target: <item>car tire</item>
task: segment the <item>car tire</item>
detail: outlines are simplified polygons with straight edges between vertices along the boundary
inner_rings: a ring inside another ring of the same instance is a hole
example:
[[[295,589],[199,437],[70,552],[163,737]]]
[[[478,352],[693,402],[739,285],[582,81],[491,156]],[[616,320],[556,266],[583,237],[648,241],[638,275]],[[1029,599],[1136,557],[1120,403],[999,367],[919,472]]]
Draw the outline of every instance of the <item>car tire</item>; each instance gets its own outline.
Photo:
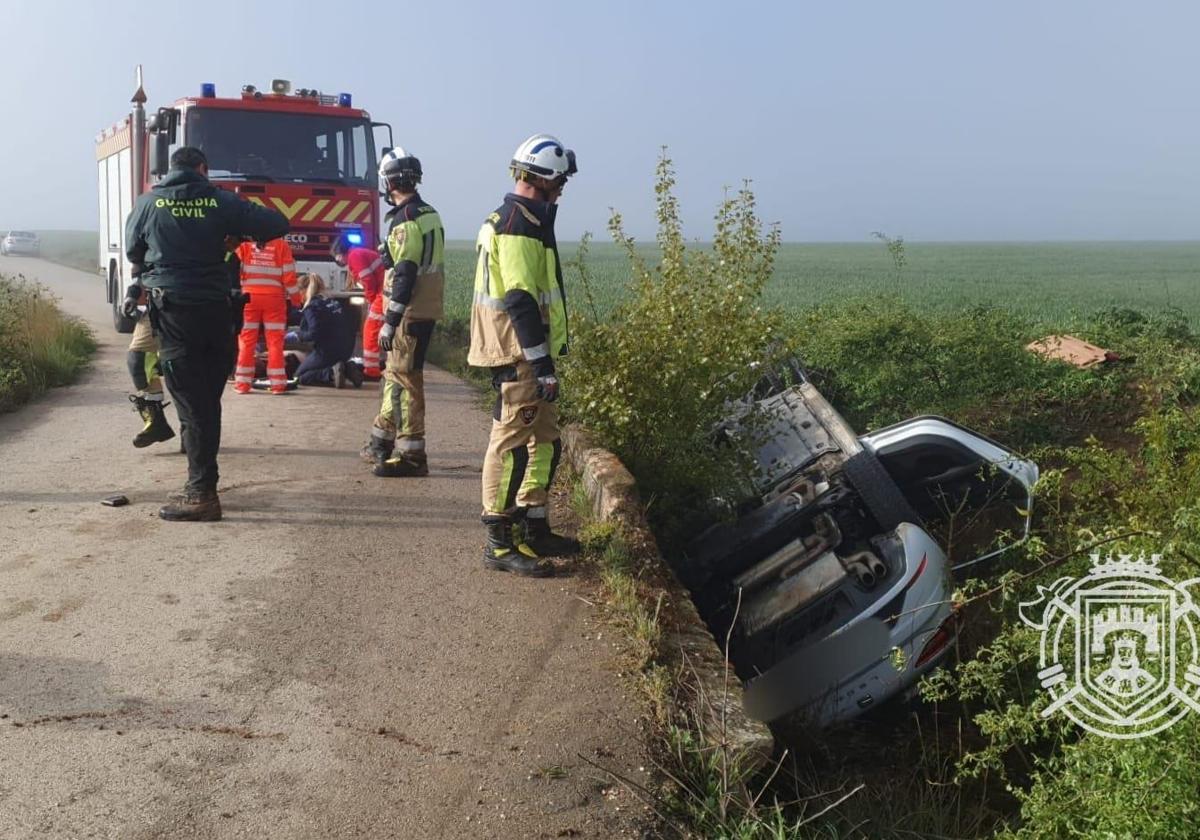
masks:
[[[844,462],[842,469],[843,474],[862,500],[870,513],[882,528],[890,531],[903,522],[921,525],[921,519],[910,504],[874,453],[864,449]]]

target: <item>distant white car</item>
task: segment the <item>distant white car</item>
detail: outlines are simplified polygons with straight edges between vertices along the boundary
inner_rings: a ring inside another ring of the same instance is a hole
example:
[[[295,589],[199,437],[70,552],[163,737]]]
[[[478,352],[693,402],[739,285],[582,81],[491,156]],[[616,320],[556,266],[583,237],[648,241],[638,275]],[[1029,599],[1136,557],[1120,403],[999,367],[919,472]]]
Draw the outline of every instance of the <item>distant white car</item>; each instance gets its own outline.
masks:
[[[0,255],[6,256],[17,255],[38,256],[40,252],[40,239],[36,233],[23,231],[9,231],[0,242]]]
[[[955,541],[994,545],[1001,529],[1014,534],[1009,547],[1027,536],[1038,467],[989,440],[942,417],[919,417],[859,437],[796,367],[790,387],[778,380],[741,403],[720,429],[729,441],[753,441],[759,473],[748,498],[734,500],[741,516],[708,528],[691,543],[678,570],[718,640],[730,639],[730,660],[745,683],[746,711],[764,721],[790,721],[818,727],[848,720],[896,696],[911,695],[919,679],[943,659],[956,637],[958,616],[952,606],[951,563],[935,535],[954,531]],[[1001,549],[957,563],[956,569],[995,555]]]

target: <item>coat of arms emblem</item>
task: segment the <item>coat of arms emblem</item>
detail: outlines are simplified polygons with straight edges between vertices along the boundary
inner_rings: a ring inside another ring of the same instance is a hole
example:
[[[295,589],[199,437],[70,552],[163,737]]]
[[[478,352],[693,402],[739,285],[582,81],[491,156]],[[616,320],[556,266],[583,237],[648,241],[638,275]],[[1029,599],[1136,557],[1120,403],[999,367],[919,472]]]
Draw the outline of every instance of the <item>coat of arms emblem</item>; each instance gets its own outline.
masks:
[[[1060,711],[1087,730],[1106,737],[1129,739],[1147,736],[1166,729],[1193,709],[1200,712],[1200,614],[1187,586],[1199,580],[1177,584],[1159,571],[1161,555],[1104,557],[1094,553],[1090,573],[1078,579],[1063,577],[1048,587],[1039,587],[1039,599],[1021,604],[1021,619],[1041,632],[1039,678],[1053,700],[1041,713],[1045,718]]]

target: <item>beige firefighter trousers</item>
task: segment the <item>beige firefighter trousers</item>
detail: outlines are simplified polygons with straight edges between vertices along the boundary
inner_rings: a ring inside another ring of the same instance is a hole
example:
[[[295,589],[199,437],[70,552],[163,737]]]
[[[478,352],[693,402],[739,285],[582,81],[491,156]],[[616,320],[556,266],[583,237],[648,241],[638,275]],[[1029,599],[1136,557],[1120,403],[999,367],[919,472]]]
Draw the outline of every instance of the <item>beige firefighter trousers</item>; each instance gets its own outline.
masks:
[[[425,453],[425,397],[423,371],[424,360],[435,322],[429,321],[412,322],[404,321],[396,332],[383,374],[382,398],[380,411],[374,422],[373,435],[387,441],[395,441],[396,453]]]
[[[516,364],[514,379],[500,382],[489,443],[485,457],[482,476],[482,505],[485,514],[511,514],[515,508],[541,507],[546,505],[547,492],[560,451],[556,406],[538,398],[537,381],[530,365],[522,361]]]
[[[141,394],[160,394],[162,390],[162,380],[157,369],[159,342],[154,334],[148,313],[139,314],[127,351],[145,354],[145,367],[147,386]]]

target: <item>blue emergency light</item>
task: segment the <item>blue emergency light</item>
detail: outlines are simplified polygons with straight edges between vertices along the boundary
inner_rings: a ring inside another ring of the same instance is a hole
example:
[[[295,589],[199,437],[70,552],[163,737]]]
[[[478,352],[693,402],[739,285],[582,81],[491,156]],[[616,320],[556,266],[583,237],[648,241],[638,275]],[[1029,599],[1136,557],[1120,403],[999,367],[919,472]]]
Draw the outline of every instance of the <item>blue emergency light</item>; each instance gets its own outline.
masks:
[[[339,94],[338,103],[341,107],[351,107],[352,103],[352,94],[343,92]]]
[[[348,232],[345,237],[347,242],[352,245],[361,245],[363,242],[363,235],[359,232]]]
[[[201,94],[202,98],[215,98],[216,94],[216,88],[214,83],[202,83],[201,88]]]

